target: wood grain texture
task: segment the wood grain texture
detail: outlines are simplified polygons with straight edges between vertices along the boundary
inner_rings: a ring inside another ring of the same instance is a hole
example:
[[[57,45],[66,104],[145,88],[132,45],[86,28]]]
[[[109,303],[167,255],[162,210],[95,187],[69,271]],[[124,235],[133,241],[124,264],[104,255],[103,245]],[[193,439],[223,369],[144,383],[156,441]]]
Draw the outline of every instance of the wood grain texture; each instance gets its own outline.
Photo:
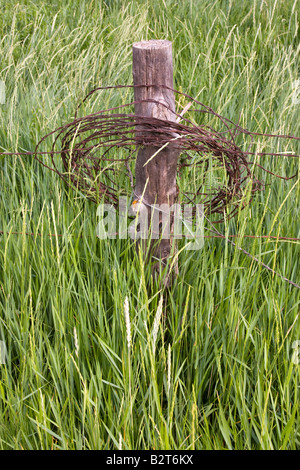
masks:
[[[134,85],[144,85],[135,88],[134,93],[135,103],[135,114],[160,119],[172,121],[176,121],[175,108],[175,99],[173,91],[162,87],[163,85],[173,89],[173,76],[172,43],[166,40],[139,41],[133,45],[133,77]],[[179,153],[170,143],[167,147],[163,149],[152,159],[153,154],[159,150],[160,146],[144,146],[138,152],[135,171],[136,177],[136,186],[135,191],[139,198],[143,195],[143,201],[147,204],[167,204],[171,206],[176,202],[177,196],[176,182],[177,164]],[[156,270],[162,268],[171,251],[172,237],[168,239],[162,239],[160,243],[153,245],[152,255],[160,259],[161,263],[155,265]],[[171,232],[174,224],[173,217],[171,217]],[[151,211],[149,207],[149,224],[151,216]],[[153,99],[156,103],[144,101]]]

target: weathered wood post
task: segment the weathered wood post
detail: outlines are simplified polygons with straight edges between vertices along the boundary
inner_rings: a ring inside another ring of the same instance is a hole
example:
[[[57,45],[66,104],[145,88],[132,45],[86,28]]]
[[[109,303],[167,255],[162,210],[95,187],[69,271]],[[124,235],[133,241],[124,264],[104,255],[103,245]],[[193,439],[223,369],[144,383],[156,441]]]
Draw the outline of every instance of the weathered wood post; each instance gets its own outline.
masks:
[[[162,85],[173,89],[173,76],[172,43],[167,40],[150,40],[133,44],[133,79],[134,85],[144,85],[134,88],[134,101],[153,100],[157,102],[141,102],[135,104],[135,115],[144,116],[172,121],[176,121],[174,91],[161,87]],[[163,146],[155,145],[148,145],[139,149],[135,167],[136,184],[135,193],[139,198],[143,196],[143,200],[148,210],[148,220],[151,220],[151,205],[167,204],[170,208],[176,201],[177,195],[176,176],[179,151],[171,143],[157,153],[156,157],[150,158]],[[172,247],[172,232],[174,224],[173,213],[170,218],[170,236],[160,241],[155,240],[151,241],[152,250],[149,250],[152,258],[161,260],[154,265],[154,270],[163,269]],[[164,282],[169,285],[170,277],[168,273]],[[162,213],[160,212],[158,220],[162,221]]]

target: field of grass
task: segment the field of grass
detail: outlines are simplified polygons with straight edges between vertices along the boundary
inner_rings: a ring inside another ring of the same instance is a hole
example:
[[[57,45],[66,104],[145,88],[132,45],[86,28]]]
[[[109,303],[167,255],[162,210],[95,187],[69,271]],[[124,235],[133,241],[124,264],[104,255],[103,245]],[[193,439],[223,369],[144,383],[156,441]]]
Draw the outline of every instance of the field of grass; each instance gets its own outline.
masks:
[[[207,238],[201,251],[180,251],[178,279],[169,291],[149,282],[149,269],[137,255],[131,240],[99,240],[96,236],[96,206],[80,193],[67,188],[61,179],[29,156],[0,156],[0,339],[6,346],[5,364],[0,364],[0,449],[300,449],[299,370],[297,343],[300,339],[300,290],[276,276],[223,239]],[[0,8],[0,78],[6,86],[6,103],[0,105],[0,152],[33,151],[38,140],[50,131],[72,120],[77,103],[95,86],[132,84],[132,43],[144,39],[170,39],[173,44],[175,88],[193,96],[227,118],[254,132],[299,135],[299,99],[295,99],[295,83],[299,78],[299,0],[214,1],[210,0],[92,0],[52,1],[6,0]],[[217,226],[221,233],[300,238],[299,209],[299,180],[277,179],[259,170],[258,175],[267,185],[235,220]],[[283,276],[300,284],[299,242],[241,237],[239,245]],[[262,156],[258,162],[279,175],[290,176],[298,172],[298,159]],[[83,111],[92,112],[131,98],[130,92],[98,94]],[[271,152],[300,151],[295,142],[257,137],[256,147]],[[132,338],[128,348],[124,309],[128,299]],[[164,303],[155,344],[152,332],[162,296]],[[179,183],[184,187],[192,185],[185,173]],[[41,150],[50,150],[51,140]]]

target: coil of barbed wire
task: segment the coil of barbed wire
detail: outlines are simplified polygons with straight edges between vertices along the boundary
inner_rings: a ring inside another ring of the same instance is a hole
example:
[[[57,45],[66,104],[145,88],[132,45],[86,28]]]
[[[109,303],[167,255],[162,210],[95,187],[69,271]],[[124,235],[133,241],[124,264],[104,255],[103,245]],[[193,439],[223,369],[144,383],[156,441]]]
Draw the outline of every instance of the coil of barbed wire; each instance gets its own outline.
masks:
[[[138,149],[143,146],[150,146],[158,149],[171,143],[173,148],[179,148],[181,156],[178,161],[178,175],[191,168],[196,168],[200,176],[198,180],[198,188],[192,192],[186,192],[180,196],[192,204],[201,203],[207,213],[220,215],[219,221],[232,217],[252,199],[256,192],[264,188],[264,183],[255,176],[254,165],[248,159],[255,152],[244,151],[236,143],[237,138],[241,133],[253,139],[253,135],[275,136],[252,133],[217,114],[213,110],[186,94],[173,90],[177,94],[186,98],[196,107],[192,111],[203,113],[211,117],[217,118],[223,127],[223,131],[218,131],[206,124],[199,125],[179,114],[175,113],[177,117],[176,121],[172,121],[122,112],[126,108],[133,108],[135,101],[81,117],[77,117],[78,109],[73,121],[44,136],[38,143],[35,150],[36,157],[43,165],[57,173],[67,184],[78,189],[94,202],[105,201],[117,206],[118,197],[126,188],[125,178],[131,178],[131,186],[133,186],[133,176],[129,166],[134,162]],[[38,157],[41,144],[50,136],[55,137],[50,151],[52,167]],[[83,101],[87,100],[95,92],[112,88],[131,88],[131,85],[112,87],[100,87],[91,91]],[[208,184],[209,175],[218,171],[224,176]],[[250,193],[250,197],[244,198],[246,187]],[[290,138],[299,140],[299,138],[291,136],[276,136]],[[285,179],[291,179],[288,177],[278,176]]]

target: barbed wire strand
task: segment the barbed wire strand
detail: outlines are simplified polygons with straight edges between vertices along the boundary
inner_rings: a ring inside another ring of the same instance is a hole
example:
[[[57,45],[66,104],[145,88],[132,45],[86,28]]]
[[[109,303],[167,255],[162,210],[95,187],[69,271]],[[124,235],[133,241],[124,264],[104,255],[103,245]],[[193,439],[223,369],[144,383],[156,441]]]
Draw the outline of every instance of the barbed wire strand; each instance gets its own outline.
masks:
[[[181,193],[195,206],[198,197],[204,208],[204,216],[213,229],[214,236],[225,239],[235,247],[270,271],[295,287],[300,287],[272,269],[217,230],[215,225],[233,217],[248,204],[252,202],[255,193],[264,189],[266,184],[253,173],[256,167],[277,178],[288,180],[297,177],[297,173],[291,176],[278,175],[266,168],[256,161],[250,162],[248,156],[263,157],[271,156],[275,157],[300,158],[295,152],[261,152],[249,151],[254,144],[254,136],[300,141],[300,137],[282,134],[278,135],[265,133],[252,132],[220,115],[212,109],[187,94],[165,86],[161,86],[188,100],[189,104],[179,113],[171,110],[167,105],[152,99],[143,101],[166,107],[177,119],[172,121],[128,113],[120,113],[123,109],[134,106],[142,101],[133,101],[78,118],[79,109],[94,93],[111,89],[131,89],[146,85],[116,85],[114,86],[98,87],[90,91],[77,107],[73,121],[57,128],[41,138],[32,152],[1,152],[0,155],[32,156],[45,167],[54,172],[64,180],[66,184],[83,192],[87,198],[97,203],[101,199],[117,206],[120,189],[118,182],[110,175],[116,171],[116,164],[123,165],[129,174],[131,187],[134,188],[134,179],[129,164],[138,148],[148,146],[159,149],[163,146],[169,145],[180,150],[181,156],[178,162],[178,170],[202,166],[202,181],[191,199],[186,193]],[[190,107],[190,103],[199,107],[188,111],[199,113],[219,121],[224,130],[216,130],[208,124],[198,125],[183,115]],[[202,192],[209,172],[221,168],[225,175],[225,181]],[[242,135],[251,139],[246,151],[236,144],[237,138]],[[52,137],[51,151],[43,151],[39,148]],[[50,155],[52,166],[40,159]],[[219,219],[212,221],[207,217],[217,213]],[[251,192],[247,202],[245,197],[247,186]],[[282,240],[299,241],[288,237],[281,237]],[[115,153],[121,150],[123,155],[116,158]],[[60,157],[57,163],[53,157]],[[261,237],[271,239],[270,235]],[[208,168],[212,160],[212,169]],[[62,172],[57,166],[62,165]],[[60,143],[59,150],[55,147]],[[248,235],[257,238],[261,236]]]

